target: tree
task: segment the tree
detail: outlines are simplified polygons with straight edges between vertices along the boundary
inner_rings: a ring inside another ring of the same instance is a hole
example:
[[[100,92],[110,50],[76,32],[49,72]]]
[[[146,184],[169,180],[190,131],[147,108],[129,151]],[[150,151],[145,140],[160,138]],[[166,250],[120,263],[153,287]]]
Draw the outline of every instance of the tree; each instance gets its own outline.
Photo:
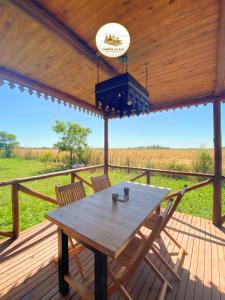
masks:
[[[19,144],[16,140],[16,136],[14,134],[10,134],[10,133],[4,131],[0,131],[0,151],[2,151],[3,152],[5,157],[9,158],[12,157],[13,151],[13,149],[19,145]]]
[[[85,150],[87,147],[87,136],[91,133],[91,129],[82,127],[78,124],[69,122],[65,123],[62,121],[57,120],[53,126],[52,128],[54,132],[55,132],[60,136],[59,141],[53,146],[56,148],[60,151],[69,151],[69,155],[68,160],[71,167],[75,162],[80,162],[78,163],[84,162],[84,156]]]

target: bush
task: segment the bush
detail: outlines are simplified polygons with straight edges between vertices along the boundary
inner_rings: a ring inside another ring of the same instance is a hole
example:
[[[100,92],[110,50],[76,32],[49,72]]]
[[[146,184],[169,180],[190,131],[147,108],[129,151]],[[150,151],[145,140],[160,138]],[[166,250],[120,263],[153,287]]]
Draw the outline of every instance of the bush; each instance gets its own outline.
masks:
[[[49,151],[45,152],[40,155],[40,161],[43,162],[53,162],[54,160],[53,154]]]
[[[207,150],[203,149],[201,149],[198,154],[194,163],[193,168],[195,172],[204,173],[208,173],[212,172],[213,164],[213,160],[210,154]]]

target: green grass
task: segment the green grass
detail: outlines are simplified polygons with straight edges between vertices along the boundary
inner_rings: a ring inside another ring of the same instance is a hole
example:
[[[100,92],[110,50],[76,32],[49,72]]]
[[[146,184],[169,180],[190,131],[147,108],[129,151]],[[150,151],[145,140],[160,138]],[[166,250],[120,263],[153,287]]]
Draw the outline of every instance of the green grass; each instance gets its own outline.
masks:
[[[43,163],[39,161],[33,160],[7,159],[0,159],[0,181],[9,179],[26,177],[48,172],[57,169],[57,165],[52,163]],[[24,194],[20,192],[19,194],[20,212],[20,230],[23,230],[36,224],[43,221],[45,213],[55,207],[55,205],[46,202]],[[181,204],[178,208],[178,211],[197,216],[204,217],[210,219],[211,217],[212,205],[212,185],[210,185],[186,194]],[[0,187],[0,230],[12,230],[11,198],[11,187]],[[61,176],[44,180],[36,181],[24,184],[32,189],[43,193],[50,196],[55,197],[54,192],[55,185],[62,185],[70,182],[70,176]],[[198,182],[192,179],[179,179],[160,176],[151,176],[151,184],[166,187],[170,187],[173,191],[177,191],[184,186],[184,184],[192,185]],[[137,174],[133,172],[129,173],[124,171],[110,171],[109,175],[112,183],[113,184],[128,180]],[[97,171],[94,173],[84,172],[79,174],[89,180],[91,176],[97,176],[101,171]],[[223,185],[223,212],[225,212],[225,185]],[[92,193],[92,189],[85,187],[86,191],[88,195]],[[145,178],[140,178],[139,182],[145,183]]]

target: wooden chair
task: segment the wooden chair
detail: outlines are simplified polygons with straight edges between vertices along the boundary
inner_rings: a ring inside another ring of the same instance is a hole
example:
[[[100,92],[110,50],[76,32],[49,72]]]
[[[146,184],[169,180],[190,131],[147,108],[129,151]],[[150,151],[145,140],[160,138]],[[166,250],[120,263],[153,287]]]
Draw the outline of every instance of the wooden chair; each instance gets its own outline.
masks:
[[[182,280],[181,279],[177,272],[178,272],[179,267],[182,260],[183,255],[187,255],[187,253],[185,249],[180,245],[166,229],[166,227],[169,221],[173,215],[178,206],[182,199],[184,194],[187,190],[187,186],[185,186],[182,190],[178,192],[176,200],[174,202],[173,206],[172,206],[164,220],[160,230],[159,235],[163,232],[168,236],[171,241],[178,247],[179,251],[178,255],[177,256],[177,260],[173,269],[170,264],[162,257],[160,253],[156,248],[154,244],[151,245],[150,249],[161,261],[166,267],[171,274],[175,276],[178,280]],[[149,218],[143,226],[144,227],[148,229],[153,230],[158,217],[156,212],[153,216],[153,217]],[[146,239],[146,236],[142,234],[142,232],[140,229],[139,233],[141,237]],[[171,197],[169,201],[171,201]]]
[[[124,285],[127,283],[142,261],[144,260],[145,262],[151,269],[156,275],[159,280],[163,283],[160,293],[159,298],[160,300],[164,299],[166,294],[167,288],[172,289],[172,287],[166,279],[159,271],[150,260],[148,256],[149,249],[153,244],[156,239],[160,233],[165,220],[167,217],[173,202],[173,199],[169,200],[164,212],[156,217],[154,227],[149,236],[145,239],[140,238],[138,235],[135,236],[121,254],[117,257],[116,261],[121,265],[120,269],[115,273],[112,268],[112,260],[109,264],[108,269],[109,276],[112,278],[112,282],[108,289],[108,294],[109,298],[116,290],[119,290],[123,297],[128,300],[133,300],[129,294]]]
[[[92,184],[94,192],[98,192],[111,186],[109,179],[107,175],[100,175],[102,176],[92,177],[91,178]]]
[[[59,206],[63,206],[79,200],[85,197],[86,197],[86,195],[82,182],[77,182],[75,183],[74,183],[62,186],[56,186],[55,188],[56,198]],[[70,248],[69,251],[69,256],[72,256],[76,265],[78,268],[82,279],[85,280],[83,269],[80,260],[78,256],[78,254],[85,250],[85,247],[81,245],[77,242],[71,238],[69,237]]]

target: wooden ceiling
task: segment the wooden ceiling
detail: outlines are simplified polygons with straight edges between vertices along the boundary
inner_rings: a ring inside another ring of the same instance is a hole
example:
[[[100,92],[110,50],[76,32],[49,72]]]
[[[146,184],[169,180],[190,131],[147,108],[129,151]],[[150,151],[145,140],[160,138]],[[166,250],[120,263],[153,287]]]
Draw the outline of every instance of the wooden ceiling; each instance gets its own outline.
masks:
[[[225,0],[91,0],[12,0],[10,1],[0,1],[0,78],[16,82],[65,101],[70,102],[94,111],[95,98],[94,91],[96,80],[96,56],[95,35],[100,26],[110,22],[119,22],[127,28],[131,37],[131,45],[128,52],[129,63],[129,72],[144,85],[145,81],[145,64],[149,63],[149,86],[151,97],[151,102],[155,111],[189,105],[195,105],[212,101],[218,96],[224,97],[225,87]],[[100,57],[100,81],[120,73],[122,69],[118,59],[111,59]]]

